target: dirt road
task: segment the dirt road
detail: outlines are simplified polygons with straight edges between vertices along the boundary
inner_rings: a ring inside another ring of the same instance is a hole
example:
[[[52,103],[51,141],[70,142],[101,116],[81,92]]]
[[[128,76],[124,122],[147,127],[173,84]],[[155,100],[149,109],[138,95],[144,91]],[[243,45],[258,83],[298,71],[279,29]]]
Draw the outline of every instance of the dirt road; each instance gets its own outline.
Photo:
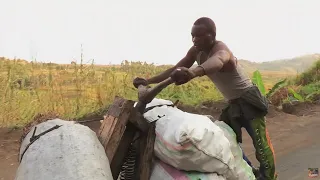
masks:
[[[269,131],[276,155],[276,169],[279,175],[279,180],[303,180],[308,179],[308,168],[320,168],[320,142],[318,141],[320,125],[320,107],[315,107],[309,111],[308,115],[298,117],[286,114],[281,114],[276,118],[270,118],[270,122],[268,124]],[[246,133],[245,138],[244,150],[256,166],[257,162],[255,159],[253,148],[250,144],[251,139]],[[320,179],[320,175],[319,178],[311,178],[314,179]]]
[[[304,180],[309,179],[311,178],[307,178],[308,170],[307,172],[307,167],[314,168],[320,168],[320,143],[316,141],[316,144],[311,145],[307,147],[301,148],[298,149],[294,151],[279,158],[278,159],[278,167],[277,167],[279,174],[279,178],[281,179],[300,180]],[[320,176],[319,178],[316,179],[320,179]]]
[[[267,125],[271,140],[273,144],[276,153],[277,171],[279,175],[279,180],[301,180],[308,179],[308,168],[320,168],[320,143],[317,139],[319,133],[318,132],[320,128],[320,105],[300,109],[297,116],[284,113],[273,110],[268,114]],[[19,147],[18,141],[21,134],[21,130],[0,129],[0,180],[13,180],[18,166],[17,158]],[[255,159],[254,150],[251,144],[251,139],[244,130],[243,133],[243,149],[254,165],[258,165]],[[212,107],[206,111],[214,112],[211,114],[217,118],[218,112],[220,107]],[[96,131],[100,124],[89,124],[87,125]],[[198,111],[192,110],[194,112]]]

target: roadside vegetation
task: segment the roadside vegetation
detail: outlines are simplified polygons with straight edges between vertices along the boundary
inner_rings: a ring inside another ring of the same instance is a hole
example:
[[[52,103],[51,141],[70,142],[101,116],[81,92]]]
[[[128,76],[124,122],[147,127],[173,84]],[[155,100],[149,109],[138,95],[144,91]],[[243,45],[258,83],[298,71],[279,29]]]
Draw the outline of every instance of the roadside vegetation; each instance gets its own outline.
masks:
[[[159,73],[170,66],[158,66],[141,62],[131,62],[125,61],[120,65],[100,66],[95,64],[93,60],[85,62],[82,58],[78,63],[74,62],[64,65],[51,63],[29,62],[22,60],[9,60],[4,58],[0,58],[0,127],[17,127],[22,126],[29,122],[40,113],[42,114],[55,112],[65,119],[79,119],[87,114],[108,108],[108,106],[113,100],[115,96],[121,96],[128,99],[137,100],[137,90],[132,86],[132,81],[136,76],[145,77],[149,77]],[[278,106],[285,102],[301,101],[302,102],[319,100],[320,88],[320,60],[312,68],[296,77],[285,77],[278,74],[262,73],[258,71],[254,71],[251,76],[252,80],[257,84],[259,88],[270,100],[270,102]],[[194,105],[207,101],[218,101],[223,98],[207,77],[201,77],[181,86],[177,86],[171,85],[160,93],[157,97],[162,98],[169,99],[173,101],[178,100],[183,104]]]

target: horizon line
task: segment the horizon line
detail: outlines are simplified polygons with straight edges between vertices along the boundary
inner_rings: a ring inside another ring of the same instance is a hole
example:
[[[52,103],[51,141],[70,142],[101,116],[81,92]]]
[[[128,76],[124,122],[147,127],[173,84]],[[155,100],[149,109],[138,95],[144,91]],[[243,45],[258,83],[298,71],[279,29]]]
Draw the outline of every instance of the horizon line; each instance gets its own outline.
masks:
[[[268,62],[280,61],[291,60],[296,58],[300,58],[305,56],[309,56],[316,55],[320,56],[320,53],[307,53],[309,54],[304,54],[296,56],[286,58],[271,60],[264,61],[260,61],[258,62],[242,58],[238,58],[238,60],[243,61],[248,61],[254,63],[260,64]],[[138,60],[125,60],[127,59],[123,60],[119,63],[107,63],[103,64],[99,63],[100,64],[95,64],[93,65],[102,66],[108,66],[121,65],[123,62],[128,61],[129,63],[132,62],[138,62],[150,64],[154,64],[156,66],[166,66],[175,65],[175,63],[173,64],[162,64],[151,62],[144,61]],[[50,63],[62,65],[69,65],[73,62],[76,61],[77,63],[77,60],[70,60],[69,63],[56,63],[52,61],[38,61],[35,57],[35,62],[40,63],[47,64],[45,63]],[[19,60],[26,61],[29,63],[33,62],[32,58],[28,60],[28,59],[19,58],[15,57],[13,58],[9,58],[4,56],[0,56],[0,58],[4,58],[8,60]],[[92,60],[94,61],[94,59],[90,59],[91,60],[84,60],[85,62],[81,63],[85,65],[92,64]],[[86,62],[88,63],[85,63]]]

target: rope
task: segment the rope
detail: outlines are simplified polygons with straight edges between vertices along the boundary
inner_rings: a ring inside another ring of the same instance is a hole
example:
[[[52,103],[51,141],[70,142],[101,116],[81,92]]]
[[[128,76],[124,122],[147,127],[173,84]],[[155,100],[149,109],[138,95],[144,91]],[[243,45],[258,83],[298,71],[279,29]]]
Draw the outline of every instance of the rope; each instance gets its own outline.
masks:
[[[51,128],[37,135],[35,135],[35,134],[37,127],[35,127],[31,138],[30,137],[30,141],[29,143],[26,147],[21,156],[20,161],[21,162],[24,155],[26,151],[27,151],[31,144],[32,144],[42,136],[53,130],[60,128],[63,125],[56,125]]]
[[[147,108],[145,108],[144,113],[145,113],[153,109],[154,108],[164,106],[176,107],[179,102],[179,100],[176,100],[175,103],[171,104],[163,104],[151,106]]]

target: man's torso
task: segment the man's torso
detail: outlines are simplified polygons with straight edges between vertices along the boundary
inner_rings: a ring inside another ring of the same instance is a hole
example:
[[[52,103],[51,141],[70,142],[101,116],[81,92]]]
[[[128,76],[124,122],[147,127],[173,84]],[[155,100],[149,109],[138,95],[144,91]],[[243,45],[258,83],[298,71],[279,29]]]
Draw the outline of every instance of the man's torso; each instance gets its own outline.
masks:
[[[218,72],[211,74],[206,74],[209,78],[216,86],[221,92],[224,97],[228,100],[239,98],[243,92],[244,92],[253,85],[250,79],[245,73],[242,67],[238,64],[236,59],[228,48],[222,42],[216,42],[218,43],[222,43],[218,45],[223,45],[230,53],[231,54],[231,58],[229,62],[223,66],[221,70]],[[216,52],[215,44],[210,53],[206,53],[202,51],[201,51],[197,54],[196,61],[199,65],[203,63]]]

